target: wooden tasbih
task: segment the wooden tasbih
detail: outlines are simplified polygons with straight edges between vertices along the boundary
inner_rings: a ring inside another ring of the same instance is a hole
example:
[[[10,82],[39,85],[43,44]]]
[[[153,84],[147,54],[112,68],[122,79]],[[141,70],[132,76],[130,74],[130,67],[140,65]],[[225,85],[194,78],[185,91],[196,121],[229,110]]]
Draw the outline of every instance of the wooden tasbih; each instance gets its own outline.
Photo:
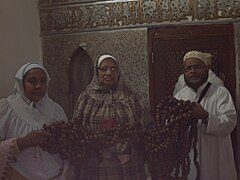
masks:
[[[91,152],[95,151],[95,153],[99,155],[98,151],[104,148],[110,147],[115,145],[121,140],[127,140],[136,142],[140,142],[145,130],[139,123],[125,123],[119,124],[114,127],[109,129],[105,129],[97,131],[81,126],[79,118],[73,121],[65,122],[56,122],[50,125],[44,125],[42,130],[51,134],[50,138],[48,140],[47,146],[43,147],[42,148],[50,153],[59,153],[62,159],[68,159],[71,163],[76,164],[82,161],[85,157],[86,159]]]
[[[186,101],[178,100],[173,97],[164,97],[158,104],[156,108],[156,113],[154,122],[155,126],[152,130],[147,132],[145,141],[145,147],[147,152],[149,168],[152,175],[153,179],[161,180],[182,179],[186,180],[189,174],[190,170],[190,160],[189,153],[192,147],[194,149],[194,153],[195,165],[197,168],[197,175],[196,179],[199,179],[199,175],[200,169],[197,160],[197,151],[196,147],[197,137],[197,130],[195,121],[191,119],[192,113],[191,111],[192,105],[190,101]]]
[[[156,113],[155,118],[150,127],[145,127],[138,123],[130,123],[128,122],[117,125],[111,128],[99,130],[98,131],[84,127],[83,127],[80,119],[74,119],[73,121],[65,122],[58,122],[48,125],[44,125],[43,131],[50,133],[51,135],[46,146],[42,148],[50,153],[56,153],[60,154],[61,158],[69,160],[72,164],[77,164],[87,159],[91,152],[95,151],[100,160],[102,158],[99,152],[102,149],[110,147],[115,145],[122,140],[125,140],[144,145],[142,150],[145,151],[150,171],[154,180],[186,179],[190,171],[190,162],[189,153],[191,148],[194,148],[194,161],[198,171],[197,179],[199,179],[199,166],[197,160],[197,151],[196,147],[197,137],[197,131],[196,124],[191,119],[191,103],[187,101],[178,100],[173,97],[164,97],[159,103],[156,108]]]

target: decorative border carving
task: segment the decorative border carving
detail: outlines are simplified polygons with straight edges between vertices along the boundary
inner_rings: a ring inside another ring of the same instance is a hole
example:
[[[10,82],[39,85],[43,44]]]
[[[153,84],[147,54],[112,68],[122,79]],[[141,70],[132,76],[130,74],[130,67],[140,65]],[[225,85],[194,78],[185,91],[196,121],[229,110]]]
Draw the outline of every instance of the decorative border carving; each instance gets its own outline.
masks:
[[[69,33],[107,29],[112,29],[136,27],[140,27],[162,23],[170,22],[179,22],[183,21],[185,22],[201,20],[235,19],[240,17],[240,0],[118,0],[90,2],[92,0],[39,0],[39,9],[41,25],[41,33],[44,34]]]

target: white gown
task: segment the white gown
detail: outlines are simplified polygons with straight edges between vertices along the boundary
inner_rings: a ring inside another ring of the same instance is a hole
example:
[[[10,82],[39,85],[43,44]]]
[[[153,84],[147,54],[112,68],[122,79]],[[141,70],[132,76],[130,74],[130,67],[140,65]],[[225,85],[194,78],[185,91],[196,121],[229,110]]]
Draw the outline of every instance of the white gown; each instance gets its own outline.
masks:
[[[198,150],[198,161],[200,165],[200,180],[237,180],[236,170],[234,160],[231,138],[231,133],[234,129],[236,125],[237,119],[236,111],[230,94],[228,90],[224,87],[216,84],[212,84],[208,90],[206,94],[200,103],[205,110],[209,112],[208,125],[202,124],[204,123],[199,123],[198,132],[198,142],[197,146]],[[192,89],[186,86],[175,95],[176,99],[189,100],[192,102],[196,102],[207,83],[205,83],[198,89],[197,93]],[[191,168],[190,175],[188,179],[193,180],[196,178],[196,169],[191,161]],[[190,155],[192,157],[192,151]]]
[[[26,178],[32,180],[45,180],[57,177],[57,179],[65,179],[65,173],[69,166],[68,162],[63,160],[56,154],[50,154],[39,147],[28,148],[16,154],[10,154],[13,146],[9,146],[9,142],[14,142],[13,139],[23,137],[35,130],[39,130],[43,129],[43,124],[49,124],[58,121],[67,121],[67,118],[62,108],[56,103],[48,97],[47,93],[37,102],[30,101],[25,95],[23,84],[24,76],[30,69],[39,68],[45,72],[47,79],[47,85],[50,80],[49,74],[43,66],[33,63],[27,63],[19,69],[15,76],[16,83],[10,96],[7,97],[0,100],[0,142],[3,141],[0,145],[0,179],[7,174],[6,168],[9,164],[14,171],[16,171]],[[10,158],[15,155],[15,161],[8,162],[9,160],[5,158]],[[19,179],[16,176],[15,179]]]
[[[22,99],[20,95],[12,95],[5,99],[0,99],[0,139],[3,140],[20,137],[22,137],[35,130],[41,130],[44,123],[50,124],[49,123],[62,120],[66,121],[67,118],[62,108],[56,103],[52,102],[54,105],[50,110],[54,112],[51,119],[49,119],[46,117],[36,108],[29,109],[29,105]],[[62,172],[63,167],[64,163],[58,155],[52,155],[47,152],[42,150],[38,147],[32,147],[34,148],[29,148],[19,153],[16,157],[16,161],[11,163],[11,167],[16,170],[25,177],[29,179],[39,180],[48,179],[57,175]],[[25,113],[21,110],[16,112],[12,107],[21,103],[22,108],[26,109]],[[26,113],[26,111],[31,111],[31,113]]]

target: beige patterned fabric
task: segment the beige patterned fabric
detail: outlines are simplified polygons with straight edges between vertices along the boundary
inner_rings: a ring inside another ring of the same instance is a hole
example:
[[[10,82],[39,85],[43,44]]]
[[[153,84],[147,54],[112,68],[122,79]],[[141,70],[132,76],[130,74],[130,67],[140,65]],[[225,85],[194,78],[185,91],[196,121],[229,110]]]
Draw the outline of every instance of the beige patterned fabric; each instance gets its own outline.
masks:
[[[190,58],[196,58],[200,60],[206,64],[207,66],[210,65],[211,65],[211,63],[212,55],[210,53],[206,53],[198,51],[191,51],[187,52],[184,56],[183,61],[184,61]]]

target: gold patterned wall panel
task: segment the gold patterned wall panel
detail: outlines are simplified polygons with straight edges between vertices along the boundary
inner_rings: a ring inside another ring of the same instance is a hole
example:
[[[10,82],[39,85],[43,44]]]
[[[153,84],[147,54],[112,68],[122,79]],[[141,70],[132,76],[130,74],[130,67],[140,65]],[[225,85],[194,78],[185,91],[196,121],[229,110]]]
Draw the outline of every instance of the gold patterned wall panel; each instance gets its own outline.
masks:
[[[220,20],[239,19],[240,15],[240,0],[120,0],[116,1],[114,0],[110,1],[72,0],[39,0],[39,10],[41,22],[41,30],[42,34],[70,33],[95,30],[127,28],[158,25],[164,23],[189,22],[209,20]]]
[[[148,78],[147,45],[147,29],[130,29],[120,31],[116,30],[108,31],[101,31],[100,33],[92,32],[78,34],[43,37],[43,60],[44,64],[49,71],[52,79],[49,89],[49,95],[59,103],[64,109],[69,116],[69,94],[68,67],[69,59],[78,48],[80,45],[88,53],[93,61],[102,53],[112,53],[120,62],[122,76],[131,89],[137,90],[141,95],[146,103],[148,103]]]

